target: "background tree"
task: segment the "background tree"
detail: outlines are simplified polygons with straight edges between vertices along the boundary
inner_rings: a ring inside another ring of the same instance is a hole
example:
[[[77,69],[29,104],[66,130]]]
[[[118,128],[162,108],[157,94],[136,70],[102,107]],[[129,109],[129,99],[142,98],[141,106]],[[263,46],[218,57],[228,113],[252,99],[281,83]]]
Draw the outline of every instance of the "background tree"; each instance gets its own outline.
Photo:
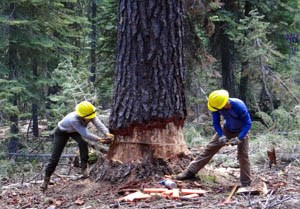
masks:
[[[221,8],[218,11],[222,18],[220,18],[216,25],[215,34],[211,38],[212,43],[214,47],[213,50],[213,54],[219,58],[221,63],[222,81],[222,87],[228,91],[231,96],[236,97],[236,80],[234,71],[234,67],[236,59],[235,60],[234,42],[229,38],[227,34],[227,30],[229,26],[229,21],[228,23],[227,18],[233,21],[237,18],[238,8],[237,1],[224,0],[220,2],[218,6]]]
[[[10,1],[3,1],[2,4],[1,28],[5,29],[1,35],[2,44],[0,49],[4,56],[1,59],[1,79],[6,82],[15,80],[16,85],[11,88],[3,88],[2,93],[10,95],[5,97],[3,101],[11,101],[4,104],[6,107],[1,109],[4,115],[10,114],[9,120],[13,121],[11,132],[15,139],[19,137],[17,133],[19,119],[25,119],[34,120],[31,124],[33,128],[34,137],[39,137],[38,126],[38,116],[45,117],[45,101],[46,103],[48,90],[52,82],[50,77],[53,70],[52,66],[57,66],[59,57],[66,57],[72,55],[76,48],[74,45],[74,39],[82,35],[81,31],[77,29],[76,25],[84,24],[85,18],[74,16],[74,12],[67,7],[73,2],[65,3],[59,0],[50,2],[41,0],[39,1],[18,1],[10,3]],[[16,152],[17,143],[10,143],[11,152]],[[7,121],[3,120],[4,124]]]
[[[148,158],[158,158],[167,159],[178,154],[187,152],[183,136],[183,126],[186,115],[186,108],[184,92],[183,33],[183,15],[182,2],[178,0],[154,1],[133,1],[123,0],[119,2],[118,17],[119,22],[118,29],[117,59],[115,75],[115,85],[111,116],[110,117],[110,128],[117,136],[117,140],[111,146],[108,154],[109,158],[124,161],[129,161]],[[138,143],[150,143],[148,145]]]
[[[98,60],[97,67],[97,78],[95,84],[97,88],[97,96],[101,99],[100,103],[103,108],[107,109],[111,107],[111,102],[113,91],[113,85],[114,69],[116,61],[115,59],[116,55],[117,37],[117,15],[118,1],[112,0],[104,0],[98,4],[97,21],[97,29],[99,35],[97,41],[97,52],[96,50]]]
[[[243,60],[241,60],[241,71],[240,78],[239,93],[239,97],[247,104],[249,104],[248,97],[248,90],[249,86],[248,86],[250,70],[249,67],[249,60],[247,59]],[[242,18],[248,17],[251,10],[252,10],[253,6],[251,2],[252,1],[246,0],[245,2],[244,9],[244,13],[242,13]],[[246,39],[249,33],[249,32],[247,29],[244,33],[244,36]]]

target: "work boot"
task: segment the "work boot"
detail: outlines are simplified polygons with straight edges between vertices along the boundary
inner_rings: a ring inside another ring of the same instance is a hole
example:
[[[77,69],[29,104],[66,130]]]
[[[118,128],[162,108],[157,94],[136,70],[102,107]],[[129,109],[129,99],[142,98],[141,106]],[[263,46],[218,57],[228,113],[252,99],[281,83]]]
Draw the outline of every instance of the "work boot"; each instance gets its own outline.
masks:
[[[44,180],[41,186],[40,187],[40,188],[43,193],[47,190],[49,182],[50,182],[50,177],[46,176],[45,175]]]
[[[184,170],[183,172],[177,175],[176,176],[176,180],[184,180],[191,179],[195,177],[195,174],[188,170]]]
[[[83,178],[88,178],[89,176],[89,168],[88,163],[83,163],[82,166],[82,172]]]

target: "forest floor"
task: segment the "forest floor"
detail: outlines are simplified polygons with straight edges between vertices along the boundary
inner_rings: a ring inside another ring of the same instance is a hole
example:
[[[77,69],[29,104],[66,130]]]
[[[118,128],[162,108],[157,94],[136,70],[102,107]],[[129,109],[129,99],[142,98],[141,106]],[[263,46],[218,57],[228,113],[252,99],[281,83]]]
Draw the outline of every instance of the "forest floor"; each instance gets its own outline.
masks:
[[[162,173],[144,178],[136,179],[132,178],[126,181],[114,183],[110,181],[100,180],[92,177],[85,179],[80,178],[79,169],[68,164],[59,164],[51,180],[51,184],[46,192],[42,193],[39,189],[42,180],[44,165],[33,175],[25,177],[20,174],[17,178],[6,177],[1,179],[0,194],[0,208],[5,209],[20,208],[24,209],[43,208],[51,209],[60,208],[78,208],[82,209],[107,208],[152,208],[156,209],[175,208],[252,208],[300,208],[300,168],[297,164],[291,163],[279,163],[270,168],[268,163],[252,163],[251,168],[253,182],[251,186],[244,191],[237,192],[231,197],[232,202],[224,205],[219,204],[227,198],[234,185],[239,185],[239,169],[236,160],[236,147],[227,147],[219,151],[219,156],[230,159],[232,163],[225,163],[217,158],[197,173],[197,178],[193,180],[179,181],[174,180],[179,188],[190,189],[201,189],[206,191],[206,193],[193,198],[180,198],[163,197],[157,194],[143,200],[123,201],[120,198],[139,190],[141,191],[145,188],[165,188],[158,183],[166,177]],[[203,146],[192,148],[190,158],[196,156],[202,151]],[[177,166],[181,163],[173,161],[170,167]],[[95,170],[96,163],[90,168]]]

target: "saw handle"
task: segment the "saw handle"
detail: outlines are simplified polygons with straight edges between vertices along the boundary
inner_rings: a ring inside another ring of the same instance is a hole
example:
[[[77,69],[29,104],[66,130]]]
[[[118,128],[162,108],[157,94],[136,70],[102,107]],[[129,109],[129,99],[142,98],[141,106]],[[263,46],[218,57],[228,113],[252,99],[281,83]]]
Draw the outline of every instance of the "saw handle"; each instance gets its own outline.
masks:
[[[113,138],[99,138],[97,141],[103,144],[109,144],[113,142]]]
[[[233,138],[226,142],[226,145],[231,145],[232,146],[237,145],[243,142],[237,138]]]

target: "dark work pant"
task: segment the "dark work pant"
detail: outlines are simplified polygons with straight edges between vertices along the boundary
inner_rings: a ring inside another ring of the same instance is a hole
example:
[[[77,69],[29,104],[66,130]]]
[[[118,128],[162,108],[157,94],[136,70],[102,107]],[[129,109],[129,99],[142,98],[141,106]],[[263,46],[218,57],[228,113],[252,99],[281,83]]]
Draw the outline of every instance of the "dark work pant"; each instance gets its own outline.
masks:
[[[209,143],[205,148],[204,152],[201,154],[191,162],[187,168],[189,171],[195,174],[208,163],[213,156],[225,145],[220,145],[218,141],[219,136],[216,133],[212,138],[212,139]],[[250,165],[248,153],[249,147],[249,137],[248,134],[245,138],[243,143],[237,145],[237,148],[238,152],[237,157],[239,161],[240,169],[240,181],[243,186],[249,185],[251,184]],[[236,137],[239,134],[230,132],[224,128],[223,129],[224,135],[229,139]]]
[[[81,165],[82,167],[86,167],[88,162],[88,146],[87,142],[84,141],[79,133],[75,132],[76,133],[70,133],[64,132],[56,128],[54,136],[54,144],[52,154],[49,162],[47,166],[45,172],[46,177],[50,177],[55,170],[56,167],[59,161],[60,157],[67,142],[70,137],[74,139],[78,144],[80,152]]]

